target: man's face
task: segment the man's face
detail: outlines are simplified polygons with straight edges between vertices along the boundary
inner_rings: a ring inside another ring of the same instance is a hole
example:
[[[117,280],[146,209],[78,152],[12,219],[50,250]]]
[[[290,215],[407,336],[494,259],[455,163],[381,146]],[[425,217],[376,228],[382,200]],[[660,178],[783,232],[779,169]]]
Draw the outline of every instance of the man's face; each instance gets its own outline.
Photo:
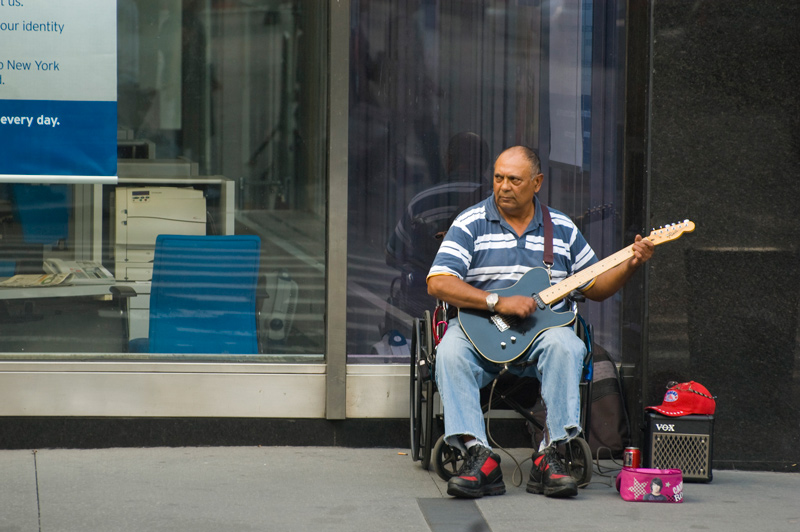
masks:
[[[511,216],[524,216],[532,207],[533,198],[542,186],[543,174],[538,174],[533,177],[530,162],[521,151],[512,149],[501,154],[495,163],[493,187],[496,204],[501,213]]]

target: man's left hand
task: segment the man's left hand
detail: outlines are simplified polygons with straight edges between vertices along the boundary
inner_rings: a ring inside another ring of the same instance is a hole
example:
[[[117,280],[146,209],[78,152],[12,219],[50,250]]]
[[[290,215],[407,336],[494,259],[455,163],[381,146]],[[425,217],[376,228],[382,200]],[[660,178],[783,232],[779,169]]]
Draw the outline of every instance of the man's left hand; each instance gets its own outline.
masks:
[[[634,244],[632,248],[633,252],[633,257],[631,263],[632,266],[639,266],[649,260],[653,254],[655,246],[650,240],[645,239],[640,235],[636,235]]]

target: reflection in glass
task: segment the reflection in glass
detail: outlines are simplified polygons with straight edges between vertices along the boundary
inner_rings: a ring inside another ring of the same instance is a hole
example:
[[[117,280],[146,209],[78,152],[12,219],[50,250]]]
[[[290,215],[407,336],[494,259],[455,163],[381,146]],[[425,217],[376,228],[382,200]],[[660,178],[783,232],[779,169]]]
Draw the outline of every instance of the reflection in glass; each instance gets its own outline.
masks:
[[[435,238],[460,210],[492,192],[488,180],[495,156],[509,145],[525,144],[540,153],[545,182],[539,199],[572,216],[601,258],[620,248],[617,160],[622,147],[616,128],[621,116],[622,89],[620,84],[623,19],[616,1],[599,6],[584,0],[563,0],[513,4],[484,0],[434,2],[430,0],[405,2],[352,0],[349,160],[349,199],[348,352],[350,362],[402,362],[408,360],[410,321],[433,307],[425,286],[425,277],[439,241]],[[581,310],[595,326],[605,349],[618,353],[618,301],[614,299]],[[469,169],[453,176],[450,144],[471,137],[476,140]]]

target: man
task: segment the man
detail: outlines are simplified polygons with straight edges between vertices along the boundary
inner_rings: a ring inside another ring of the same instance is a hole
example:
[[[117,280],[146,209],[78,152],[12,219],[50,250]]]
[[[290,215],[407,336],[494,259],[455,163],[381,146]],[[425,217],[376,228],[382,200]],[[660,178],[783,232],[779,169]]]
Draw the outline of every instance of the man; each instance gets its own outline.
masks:
[[[543,182],[538,156],[525,146],[516,146],[503,151],[495,162],[492,196],[468,209],[456,218],[441,245],[427,279],[428,293],[454,307],[488,310],[504,315],[525,317],[535,312],[537,303],[529,296],[498,297],[486,290],[510,287],[529,269],[543,266],[544,232],[541,207],[536,195]],[[460,473],[448,481],[448,494],[458,497],[476,498],[485,495],[498,495],[505,492],[499,457],[488,445],[478,391],[498,376],[503,367],[488,361],[479,355],[462,330],[457,319],[453,319],[437,349],[436,380],[445,413],[445,434],[447,443],[467,454]],[[566,472],[555,446],[578,436],[580,429],[579,383],[586,347],[570,327],[557,327],[541,333],[528,351],[507,370],[517,376],[536,376],[541,381],[541,397],[546,408],[546,428],[540,448],[534,455],[527,491],[554,497],[577,495],[577,484]],[[554,260],[550,282],[554,283],[597,262],[597,257],[570,219],[562,213],[551,209]],[[581,289],[587,298],[600,301],[614,294],[653,253],[654,244],[637,234],[633,248],[633,256],[626,262],[602,274]],[[566,306],[561,301],[553,309]]]

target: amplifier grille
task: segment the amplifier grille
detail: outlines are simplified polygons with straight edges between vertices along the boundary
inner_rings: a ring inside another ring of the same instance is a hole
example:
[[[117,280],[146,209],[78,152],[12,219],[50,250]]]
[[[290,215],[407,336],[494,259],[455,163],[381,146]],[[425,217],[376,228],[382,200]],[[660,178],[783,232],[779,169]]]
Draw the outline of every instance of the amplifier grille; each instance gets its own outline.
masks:
[[[681,470],[684,479],[710,479],[710,436],[694,434],[672,434],[658,433],[653,435],[652,458],[652,468],[665,469],[676,468]]]

